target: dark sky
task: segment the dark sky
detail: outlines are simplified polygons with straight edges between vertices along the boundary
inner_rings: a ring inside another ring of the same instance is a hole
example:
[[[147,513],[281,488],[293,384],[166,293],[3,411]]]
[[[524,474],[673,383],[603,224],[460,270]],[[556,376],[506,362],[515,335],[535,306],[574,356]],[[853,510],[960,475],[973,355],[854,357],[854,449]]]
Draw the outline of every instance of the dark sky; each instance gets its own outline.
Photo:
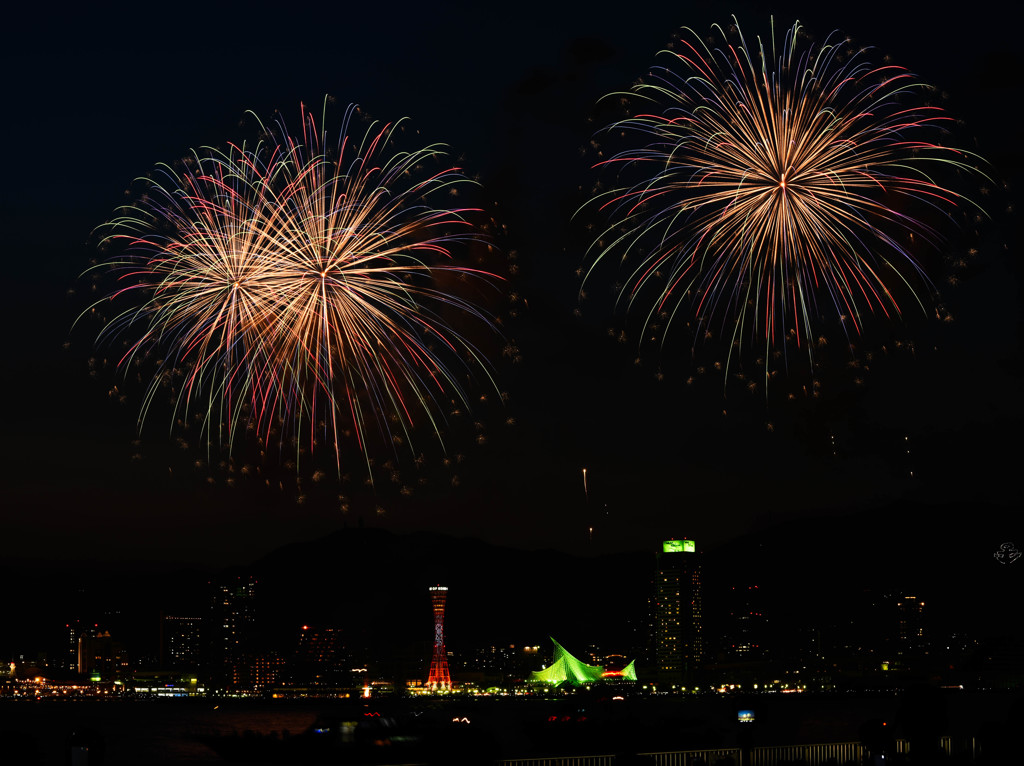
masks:
[[[1006,509],[1008,533],[1017,528],[1021,450],[1020,246],[1012,208],[1021,177],[1021,13],[983,0],[967,13],[924,2],[784,3],[773,8],[778,29],[799,19],[820,39],[837,27],[935,85],[998,181],[983,202],[994,217],[978,240],[979,256],[943,301],[956,320],[950,325],[911,318],[866,339],[856,368],[843,350],[831,351],[820,400],[806,398],[799,374],[782,381],[771,397],[723,389],[721,377],[696,375],[685,350],[640,348],[628,320],[596,298],[575,314],[585,235],[569,218],[594,180],[583,148],[598,125],[588,120],[599,97],[642,76],[681,25],[703,31],[735,12],[748,36],[767,30],[768,12],[748,4],[686,3],[518,2],[501,9],[479,3],[357,4],[139,4],[114,10],[32,11],[8,27],[3,48],[5,181],[1,186],[6,278],[4,367],[7,413],[3,444],[5,556],[16,562],[174,562],[214,566],[246,562],[278,545],[360,522],[396,530],[433,529],[521,546],[597,550],[649,548],[665,535],[688,535],[711,544],[794,515],[833,515],[881,506],[915,503],[963,512],[976,504]],[[407,115],[426,141],[443,141],[483,186],[485,203],[507,230],[500,243],[521,268],[508,284],[522,299],[519,317],[505,328],[523,361],[496,361],[505,406],[485,405],[447,444],[455,466],[444,467],[439,455],[370,491],[360,482],[296,481],[289,467],[264,466],[260,483],[209,463],[201,442],[150,422],[139,439],[134,428],[140,402],[92,348],[96,327],[70,328],[88,301],[89,282],[78,277],[96,254],[89,232],[107,219],[133,178],[196,147],[244,139],[243,113],[297,115],[300,102],[319,105],[325,93],[385,121]],[[896,338],[915,340],[915,353],[890,352]],[[721,361],[713,347],[703,350],[700,365]],[[116,384],[127,400],[108,395]]]

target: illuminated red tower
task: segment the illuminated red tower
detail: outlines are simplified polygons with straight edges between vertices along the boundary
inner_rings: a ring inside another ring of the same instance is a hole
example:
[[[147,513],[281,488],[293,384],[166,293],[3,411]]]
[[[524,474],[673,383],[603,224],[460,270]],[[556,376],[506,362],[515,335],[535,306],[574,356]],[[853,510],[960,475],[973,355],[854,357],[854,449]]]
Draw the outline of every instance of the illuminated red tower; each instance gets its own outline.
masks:
[[[428,688],[436,690],[446,690],[451,689],[451,682],[444,640],[444,616],[447,591],[447,586],[431,586],[430,590],[434,616],[434,645],[427,683]]]

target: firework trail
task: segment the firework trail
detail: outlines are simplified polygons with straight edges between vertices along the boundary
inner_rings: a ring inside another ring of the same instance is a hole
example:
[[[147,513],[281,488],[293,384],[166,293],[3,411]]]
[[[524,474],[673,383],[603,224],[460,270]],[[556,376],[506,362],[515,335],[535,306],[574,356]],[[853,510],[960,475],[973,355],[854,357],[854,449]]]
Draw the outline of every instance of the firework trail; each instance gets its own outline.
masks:
[[[611,94],[634,106],[631,116],[610,125],[607,134],[630,145],[597,164],[618,174],[612,189],[597,193],[588,205],[597,206],[611,220],[592,245],[583,283],[600,263],[615,257],[631,264],[618,301],[645,313],[645,328],[690,312],[702,334],[713,329],[729,339],[731,349],[753,341],[767,354],[791,338],[811,352],[816,323],[824,317],[839,320],[848,338],[861,333],[868,313],[899,318],[903,296],[924,308],[919,292],[932,290],[917,255],[921,243],[934,247],[942,241],[938,227],[969,201],[936,179],[975,171],[975,156],[938,144],[950,120],[940,108],[918,104],[928,88],[902,67],[870,64],[864,53],[834,33],[820,46],[801,44],[802,28],[796,22],[777,49],[775,39],[749,46],[738,26],[716,29],[720,43],[711,49],[690,29],[675,51],[662,51],[673,60],[626,94]]]
[[[208,442],[232,443],[241,432],[252,428],[265,443],[277,429],[305,443],[329,445],[340,470],[342,434],[353,432],[369,464],[371,431],[394,444],[410,444],[413,427],[423,421],[441,439],[444,404],[468,401],[463,382],[474,373],[490,377],[489,364],[460,326],[478,324],[493,331],[492,319],[472,299],[471,281],[493,286],[494,274],[456,264],[450,247],[482,239],[466,217],[477,211],[449,206],[467,180],[458,169],[441,166],[445,151],[438,144],[410,152],[393,151],[390,144],[401,125],[370,125],[361,139],[351,131],[355,107],[348,107],[337,144],[330,143],[309,112],[302,109],[302,133],[293,137],[280,119],[264,128],[257,144],[196,151],[178,167],[159,165],[142,196],[99,229],[102,246],[115,246],[117,254],[97,267],[117,274],[119,286],[107,299],[128,305],[102,330],[101,337],[132,337],[120,366],[147,355],[160,359],[140,412],[140,426],[165,379],[180,380],[174,404],[176,418],[199,415]]]

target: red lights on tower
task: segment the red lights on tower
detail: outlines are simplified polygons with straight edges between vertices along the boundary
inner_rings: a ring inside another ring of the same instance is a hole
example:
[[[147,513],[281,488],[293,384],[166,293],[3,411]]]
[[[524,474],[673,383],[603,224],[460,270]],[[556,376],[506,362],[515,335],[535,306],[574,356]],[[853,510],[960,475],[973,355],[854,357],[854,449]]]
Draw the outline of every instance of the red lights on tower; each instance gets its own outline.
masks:
[[[447,587],[438,585],[430,587],[434,618],[434,645],[427,683],[428,687],[433,690],[451,690],[451,682],[444,640],[444,615],[447,591]]]

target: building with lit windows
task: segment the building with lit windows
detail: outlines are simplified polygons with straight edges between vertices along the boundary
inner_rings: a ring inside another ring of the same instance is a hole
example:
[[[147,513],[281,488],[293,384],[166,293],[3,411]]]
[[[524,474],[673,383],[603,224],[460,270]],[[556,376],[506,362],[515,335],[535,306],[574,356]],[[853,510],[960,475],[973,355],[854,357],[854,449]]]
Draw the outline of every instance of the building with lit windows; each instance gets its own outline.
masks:
[[[724,605],[727,611],[723,649],[727,660],[740,662],[759,660],[767,657],[768,624],[760,587],[756,585],[741,585],[732,587],[723,594],[726,601]]]
[[[286,660],[282,657],[273,653],[269,654],[250,655],[247,659],[248,686],[257,691],[262,691],[267,687],[279,682],[285,670]]]
[[[161,664],[167,668],[196,668],[200,665],[202,649],[202,625],[203,621],[202,617],[163,615],[161,621]]]
[[[898,598],[896,603],[897,619],[897,632],[900,648],[907,650],[916,650],[924,648],[926,642],[924,622],[924,601],[916,596],[911,595]]]
[[[659,681],[674,684],[684,684],[692,682],[693,675],[703,657],[703,628],[701,594],[701,573],[700,560],[693,540],[668,540],[663,543],[661,552],[657,556],[655,584],[655,656]]]
[[[65,664],[66,668],[72,671],[77,671],[79,664],[79,636],[83,633],[84,629],[80,621],[65,624],[65,630],[67,653],[67,658]]]
[[[457,675],[463,683],[485,687],[513,685],[527,677],[538,665],[539,646],[521,646],[513,645],[493,646],[463,649],[450,663],[452,675]]]
[[[299,632],[295,655],[296,661],[322,667],[345,666],[347,655],[343,638],[343,631],[339,628],[303,625]]]
[[[903,595],[895,597],[896,637],[890,669],[906,671],[918,669],[922,660],[928,653],[928,644],[925,626],[924,600],[914,595]]]
[[[206,630],[208,658],[207,669],[213,688],[232,689],[248,688],[252,686],[252,675],[248,660],[253,649],[256,615],[256,579],[250,576],[240,576],[211,583],[211,607]]]
[[[290,680],[295,683],[317,686],[336,686],[349,683],[352,665],[344,639],[344,633],[340,628],[303,625],[299,632],[295,650],[290,663]]]
[[[88,676],[95,681],[111,681],[123,679],[130,674],[130,665],[127,651],[121,643],[113,639],[109,631],[92,628],[79,633],[78,648],[77,673]]]

